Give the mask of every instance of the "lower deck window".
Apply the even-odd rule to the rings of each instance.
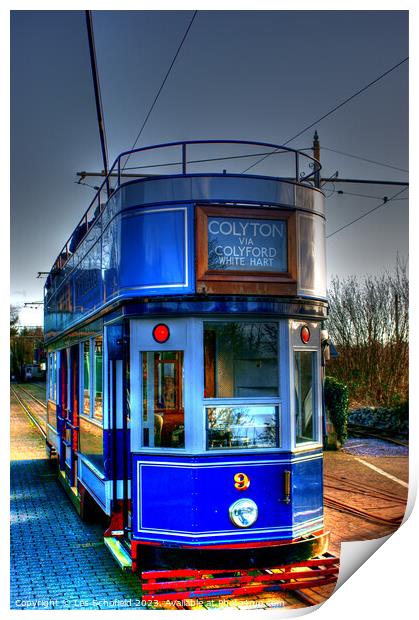
[[[91,371],[90,348],[90,341],[88,340],[83,343],[83,406],[83,410],[86,415],[90,416],[90,391]]]
[[[103,418],[102,405],[102,393],[103,389],[102,382],[102,376],[103,354],[102,347],[103,341],[102,336],[95,337],[94,346],[94,353],[95,379],[94,400],[94,404],[93,417],[101,422]]]
[[[87,419],[86,420],[82,415],[79,420],[79,426],[80,430],[79,435],[79,452],[83,455],[102,472],[104,469],[104,460],[103,437],[103,428]]]
[[[296,440],[297,444],[309,441],[314,441],[316,432],[314,420],[315,404],[315,393],[314,382],[315,372],[316,352],[312,351],[294,351],[294,381],[295,403],[296,427]]]
[[[278,397],[279,390],[278,371],[278,324],[268,322],[204,322],[204,358],[205,398],[233,398]]]
[[[278,418],[278,406],[237,405],[233,406],[226,405],[222,406],[206,407],[207,433],[208,449],[231,448],[241,449],[250,448],[269,448],[278,446],[279,429]]]
[[[183,394],[183,351],[142,352],[143,390],[143,447],[154,447],[185,448],[185,436]]]

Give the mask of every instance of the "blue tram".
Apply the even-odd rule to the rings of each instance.
[[[60,479],[83,517],[97,506],[109,519],[104,540],[123,566],[158,568],[224,568],[268,566],[305,559],[326,552],[329,537],[323,524],[321,325],[327,314],[325,270],[325,198],[319,187],[319,163],[304,153],[266,143],[196,141],[148,147],[121,154],[82,219],[56,259],[45,286],[45,330],[48,353],[47,410],[48,423],[47,444],[51,454],[57,454]],[[256,149],[270,163],[268,173],[237,172],[244,149]],[[223,157],[202,159],[204,151],[215,146],[222,148]],[[237,171],[217,168],[229,162]]]

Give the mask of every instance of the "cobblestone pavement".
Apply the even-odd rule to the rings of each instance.
[[[29,421],[13,397],[11,403],[11,590],[10,608],[16,609],[141,609],[139,577],[121,571],[103,544],[103,528],[95,524],[83,523],[58,482],[46,457],[44,443],[39,433]]]

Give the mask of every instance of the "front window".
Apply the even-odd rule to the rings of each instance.
[[[259,406],[249,405],[229,406],[206,407],[208,449],[227,448],[272,448],[278,445],[278,406]]]
[[[279,409],[278,324],[273,322],[204,322],[204,396],[208,403],[205,409],[207,440],[207,449],[273,448],[279,446]],[[212,404],[208,401],[216,399]]]
[[[278,323],[222,322],[205,322],[204,327],[204,342],[205,398],[235,398],[278,397]]]
[[[164,351],[156,352],[142,352],[143,392],[143,447],[158,447],[185,448],[185,429],[183,395],[183,351]]]
[[[296,442],[297,444],[315,440],[315,433],[316,433],[314,416],[315,408],[315,386],[314,382],[315,372],[316,352],[312,351],[294,351],[294,382],[295,404],[296,426]]]

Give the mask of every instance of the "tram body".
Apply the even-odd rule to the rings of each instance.
[[[311,168],[303,180],[298,170],[295,179],[249,174],[189,172],[186,168],[186,144],[182,142],[182,172],[127,180],[121,174],[121,155],[113,168],[119,174],[112,190],[105,183],[54,264],[45,286],[45,330],[48,353],[47,407],[49,452],[57,455],[60,479],[83,516],[97,505],[110,520],[104,539],[115,555],[126,559],[134,570],[146,568],[218,568],[268,566],[306,559],[327,551],[328,536],[323,523],[321,325],[327,314],[325,271],[325,227],[324,196],[313,181],[318,167]],[[284,148],[297,160],[304,155]]]

